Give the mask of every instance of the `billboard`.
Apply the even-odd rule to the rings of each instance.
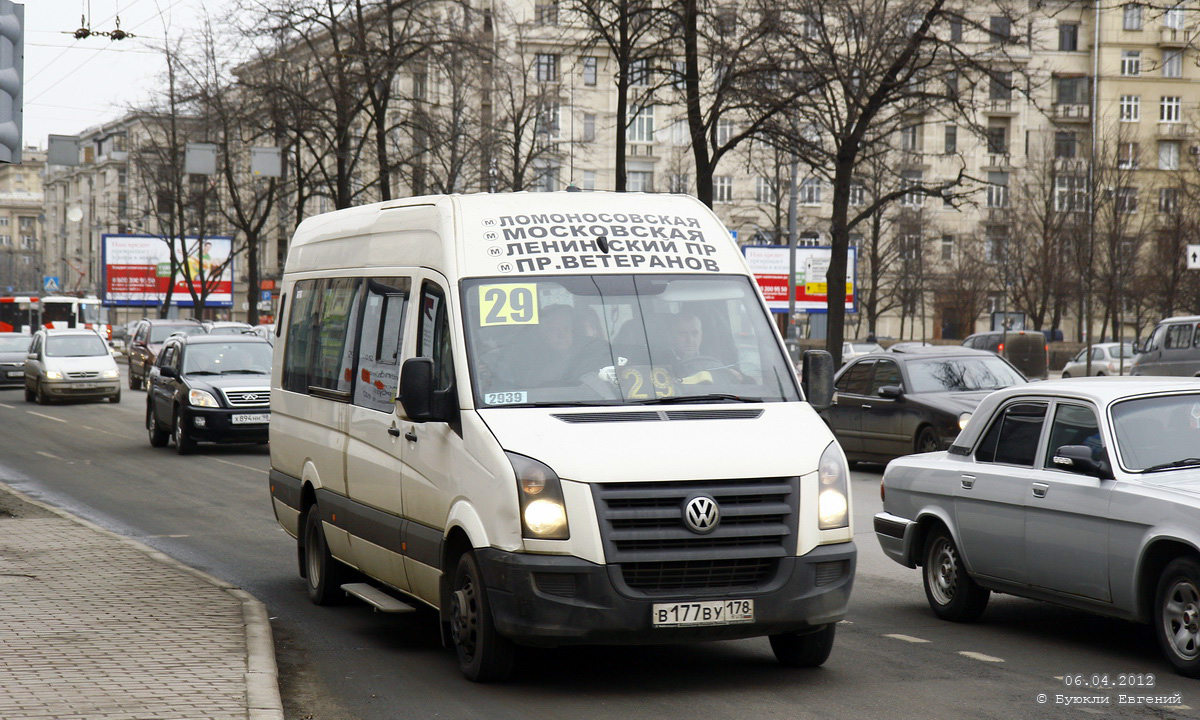
[[[171,271],[171,255],[167,240],[159,236],[104,234],[102,238],[104,305],[152,306],[164,303],[168,289],[172,287],[172,304],[185,307],[194,305],[182,268],[177,268],[173,277]],[[187,255],[178,247],[179,239],[175,239],[177,259],[186,259],[193,284],[199,295],[201,271],[209,290],[206,305],[210,307],[231,307],[233,277],[232,238],[223,236],[189,236],[184,239]]]
[[[759,286],[770,309],[774,312],[786,313],[788,309],[788,278],[789,268],[788,247],[775,245],[763,246],[744,246],[746,261]],[[800,312],[825,312],[827,308],[827,288],[826,274],[830,263],[831,247],[797,247],[795,251],[796,290],[795,309]],[[849,247],[847,261],[847,279],[845,293],[845,307],[847,312],[857,312],[856,297],[857,248]]]

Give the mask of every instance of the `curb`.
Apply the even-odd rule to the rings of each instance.
[[[241,604],[247,652],[247,667],[245,677],[247,710],[249,720],[283,720],[284,716],[278,682],[278,672],[274,650],[273,635],[265,606],[250,594],[228,582],[187,565],[141,542],[111,531],[85,519],[31,497],[0,481],[0,491],[8,493],[25,502],[43,509],[59,517],[103,534],[139,551],[154,560],[196,577],[228,593]]]

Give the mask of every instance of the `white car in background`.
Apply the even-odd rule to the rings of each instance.
[[[105,340],[95,330],[79,329],[43,329],[35,333],[24,366],[25,400],[45,404],[57,399],[107,399],[115,404],[120,402],[121,393],[119,369]]]
[[[1087,369],[1088,348],[1084,348],[1063,367],[1062,378],[1093,376],[1106,376],[1129,375],[1135,356],[1132,343],[1109,342],[1091,345],[1091,373]]]

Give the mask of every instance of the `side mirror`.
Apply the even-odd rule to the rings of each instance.
[[[163,366],[158,368],[159,376],[174,379],[179,379],[179,373],[176,368],[168,366]]]
[[[454,396],[454,387],[439,391],[434,389],[434,364],[432,358],[418,357],[405,360],[401,369],[398,399],[407,418],[415,422],[449,422],[452,418],[451,400]]]
[[[37,360],[38,358],[38,354],[36,353],[31,352],[27,354],[26,359],[31,360]]]
[[[1079,474],[1092,476],[1101,479],[1109,479],[1113,477],[1106,459],[1094,460],[1092,448],[1084,445],[1069,445],[1057,448],[1051,461],[1055,468]]]
[[[902,389],[900,386],[890,385],[879,387],[877,394],[879,397],[887,399],[898,399],[902,398],[904,394]]]
[[[829,408],[832,404],[834,392],[833,378],[834,374],[833,357],[827,350],[809,350],[803,353],[801,382],[803,390],[810,405],[819,412]]]

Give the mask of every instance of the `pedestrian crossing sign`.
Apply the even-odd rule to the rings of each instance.
[[[43,291],[47,293],[56,293],[61,291],[61,287],[59,277],[55,276],[44,276],[43,281]]]

